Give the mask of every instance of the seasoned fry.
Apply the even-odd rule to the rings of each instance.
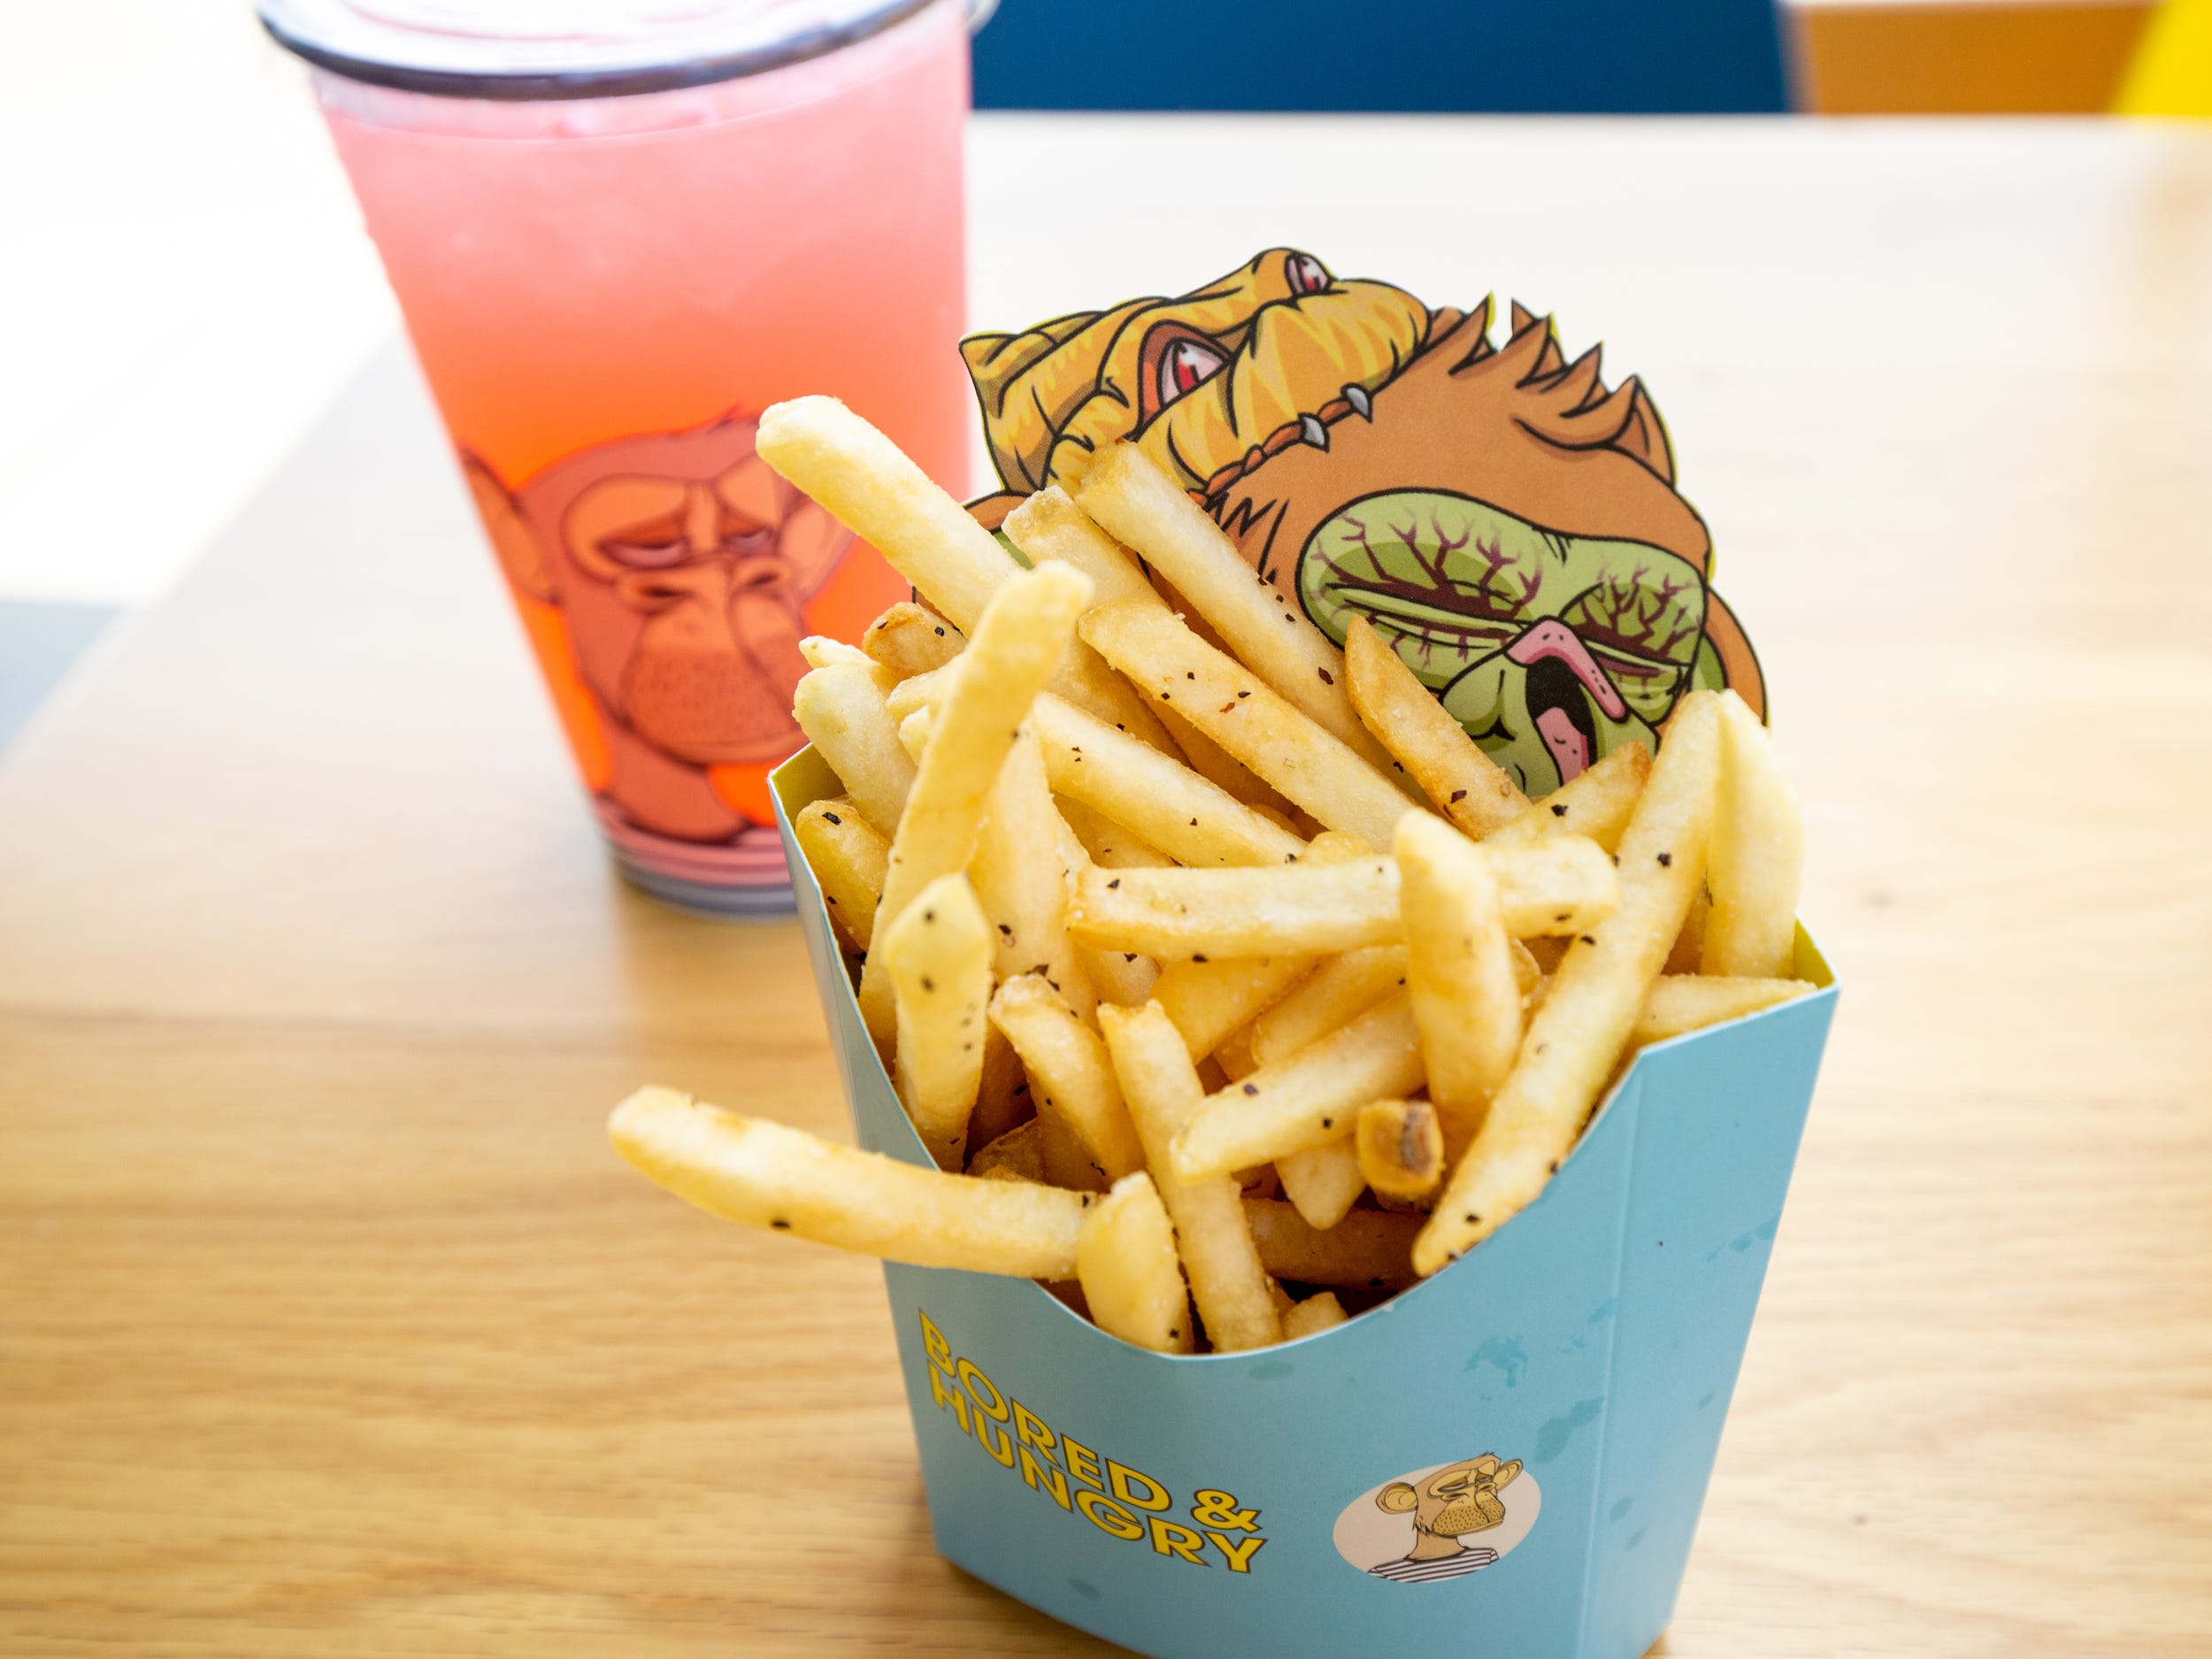
[[[849,797],[840,796],[812,803],[792,818],[793,833],[820,887],[833,926],[849,949],[864,953],[869,947],[888,857],[889,843],[864,817]]]
[[[1460,833],[1432,818],[1410,818],[1401,825],[1395,850],[1401,872],[1402,911],[1409,948],[1407,986],[1421,1040],[1430,1094],[1455,1148],[1464,1145],[1480,1127],[1484,1111],[1512,1067],[1522,1033],[1522,999],[1489,854]]]
[[[1078,953],[1090,977],[1099,1001],[1134,1008],[1151,999],[1160,975],[1159,964],[1152,958],[1141,954],[1078,945]]]
[[[1297,1303],[1282,1316],[1286,1340],[1295,1340],[1346,1322],[1348,1316],[1333,1292],[1321,1291]]]
[[[1090,1021],[1096,1001],[1092,981],[1064,926],[1070,884],[1059,851],[1060,824],[1047,781],[1041,752],[1033,732],[1025,727],[1007,756],[993,788],[969,874],[994,929],[994,973],[1002,981],[1025,973],[1041,973],[1078,1016]]]
[[[1044,749],[1048,778],[1056,793],[1080,803],[1129,829],[1179,863],[1195,866],[1282,864],[1298,858],[1306,843],[1186,766],[1049,694],[1037,698],[1030,715]]]
[[[1314,969],[1315,958],[1307,955],[1171,961],[1162,969],[1152,994],[1183,1035],[1194,1062],[1211,1053],[1254,1017],[1286,994]]]
[[[823,635],[807,635],[799,641],[799,650],[811,669],[826,666],[833,663],[854,664],[874,671],[877,666],[865,652],[852,645]],[[882,683],[882,678],[878,674],[879,683]]]
[[[1148,705],[1192,770],[1209,780],[1235,799],[1287,823],[1293,804],[1224,749],[1181,716],[1171,702],[1156,702]]]
[[[1701,690],[1684,697],[1620,846],[1620,908],[1570,947],[1542,1006],[1532,1018],[1515,1066],[1492,1103],[1479,1136],[1460,1160],[1415,1249],[1417,1271],[1432,1273],[1485,1238],[1532,1202],[1573,1144],[1632,1029],[1701,879],[1716,806],[1719,752],[1720,699]]]
[[[1315,972],[1255,1019],[1251,1028],[1250,1052],[1255,1066],[1277,1064],[1371,1008],[1406,984],[1407,951],[1402,945],[1377,945],[1349,951],[1324,962]]]
[[[1079,1233],[1077,1269],[1090,1316],[1102,1330],[1138,1346],[1165,1353],[1189,1353],[1194,1346],[1194,1326],[1173,1227],[1150,1176],[1141,1171],[1123,1177],[1085,1216]]]
[[[940,668],[923,672],[902,680],[887,693],[884,704],[892,719],[902,724],[918,710],[931,708],[949,690],[953,681],[953,664],[949,663]]]
[[[1044,1182],[1046,1179],[1041,1119],[1032,1117],[990,1141],[972,1156],[968,1174],[978,1179]]]
[[[1113,1067],[1150,1164],[1153,1180],[1174,1225],[1189,1287],[1214,1348],[1225,1351],[1268,1346],[1281,1340],[1281,1325],[1246,1219],[1236,1180],[1227,1173],[1195,1181],[1180,1180],[1172,1171],[1168,1149],[1204,1096],[1179,1033],[1155,1003],[1137,1011],[1102,1006],[1101,1020]]]
[[[932,1171],[820,1140],[789,1127],[728,1112],[671,1089],[647,1087],[626,1098],[611,1114],[608,1133],[618,1152],[648,1178],[694,1205],[718,1216],[897,1262],[1045,1279],[1073,1277],[1086,1195],[1026,1182],[983,1180]]]
[[[1346,658],[1350,699],[1360,719],[1434,803],[1466,833],[1479,839],[1518,817],[1529,804],[1517,782],[1488,757],[1363,618],[1355,616],[1347,627]]]
[[[1068,566],[1054,565],[1017,575],[1002,585],[958,660],[954,681],[932,721],[931,736],[892,846],[880,911],[895,918],[921,888],[941,875],[964,870],[974,855],[987,798],[1038,689],[1049,675],[1089,595],[1087,580]],[[879,1046],[891,1034],[888,989],[872,956],[863,970],[859,1009]]]
[[[1075,495],[1078,503],[1097,524],[1148,561],[1208,620],[1230,649],[1275,690],[1371,765],[1388,770],[1391,758],[1359,723],[1346,690],[1343,657],[1285,595],[1257,575],[1221,531],[1166,473],[1133,445],[1117,442],[1095,458]]]
[[[1242,1202],[1246,1222],[1267,1273],[1294,1283],[1358,1288],[1399,1288],[1414,1281],[1410,1253],[1422,1217],[1362,1208],[1350,1210],[1335,1227],[1325,1230],[1312,1228],[1288,1202],[1248,1197]]]
[[[1440,1123],[1433,1106],[1426,1101],[1385,1100],[1371,1102],[1359,1110],[1356,1140],[1356,1156],[1365,1181],[1379,1196],[1409,1201],[1424,1199],[1435,1190],[1445,1171],[1445,1149]]]
[[[960,1169],[967,1123],[979,1087],[986,1041],[986,1008],[991,994],[990,927],[965,877],[956,873],[932,881],[885,931],[879,956],[895,1002],[896,1080],[900,1095],[917,1130],[942,1168]]]
[[[835,663],[811,671],[799,680],[794,698],[794,718],[835,773],[868,822],[887,837],[896,833],[916,773],[916,766],[902,746],[872,667]]]
[[[1804,833],[1800,809],[1763,726],[1735,693],[1721,694],[1721,754],[1720,804],[1716,818],[1707,883],[1712,900],[1703,933],[1701,970],[1706,975],[1771,977],[1786,974],[1793,964],[1797,907],[1804,853]]]
[[[1275,1159],[1284,1194],[1311,1225],[1325,1230],[1339,1224],[1367,1187],[1352,1135],[1347,1134],[1333,1141]]]
[[[1018,568],[988,532],[879,430],[833,397],[804,396],[770,406],[760,418],[755,445],[761,459],[871,544],[950,621],[972,633],[996,588]]]
[[[1398,785],[1232,657],[1211,648],[1164,608],[1136,601],[1094,608],[1080,621],[1081,636],[1147,696],[1174,711],[1292,802],[1329,826],[1358,834],[1376,845],[1386,844],[1399,816],[1414,808]]]
[[[1166,607],[1133,556],[1091,519],[1059,486],[1053,485],[1027,497],[1010,512],[1001,526],[1002,531],[1033,564],[1044,559],[1059,559],[1073,565],[1092,580],[1097,605],[1135,599]]]
[[[1069,797],[1056,797],[1056,806],[1093,863],[1109,869],[1164,867],[1174,861],[1141,837],[1082,802]]]
[[[1818,989],[1813,983],[1798,979],[1730,977],[1695,977],[1663,975],[1654,983],[1631,1035],[1632,1044],[1640,1046],[1663,1041],[1710,1025],[1744,1017]]]
[[[1646,782],[1651,765],[1649,753],[1639,744],[1624,744],[1487,836],[1486,845],[1499,846],[1563,831],[1587,835],[1609,853],[1614,852]]]
[[[990,999],[989,1018],[1020,1056],[1039,1115],[1064,1124],[1087,1156],[1111,1179],[1145,1167],[1145,1155],[1098,1033],[1076,1015],[1064,998],[1041,975],[1026,972],[1003,983]]]
[[[1313,859],[1272,868],[1086,870],[1079,877],[1068,925],[1079,941],[1136,950],[1164,958],[1329,954],[1402,941],[1399,870],[1395,858],[1380,855],[1333,866]],[[1517,936],[1585,932],[1615,908],[1619,886],[1611,861],[1592,841],[1563,833],[1520,843],[1488,854],[1508,932]]]
[[[965,635],[947,619],[912,602],[902,602],[886,610],[864,632],[861,644],[864,653],[900,681],[943,667],[964,649]]]
[[[1407,997],[1397,995],[1283,1064],[1263,1069],[1208,1097],[1174,1140],[1171,1167],[1178,1179],[1194,1180],[1273,1160],[1351,1133],[1358,1109],[1370,1101],[1410,1094],[1425,1081],[1417,1029]]]

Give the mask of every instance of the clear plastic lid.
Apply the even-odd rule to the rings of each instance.
[[[699,85],[763,72],[832,51],[889,27],[934,0],[257,0],[261,21],[280,43],[306,60],[343,76],[377,85],[466,98],[532,100],[616,96]],[[979,25],[995,0],[969,1],[971,26]]]

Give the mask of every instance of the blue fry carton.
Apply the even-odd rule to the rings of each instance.
[[[1632,1659],[1658,1638],[1674,1606],[1777,1228],[1837,996],[1826,963],[1801,932],[1796,972],[1824,987],[1816,995],[1643,1051],[1540,1200],[1455,1265],[1345,1324],[1274,1349],[1187,1357],[1145,1352],[1102,1333],[1033,1282],[887,1263],[885,1272],[938,1548],[965,1571],[1071,1624],[1158,1659],[1467,1648],[1553,1659]],[[773,780],[800,917],[861,1145],[918,1165],[930,1164],[866,1033],[818,889],[792,839],[787,815],[839,789],[833,773],[808,749]]]

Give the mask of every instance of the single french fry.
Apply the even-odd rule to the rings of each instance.
[[[990,999],[989,1018],[1020,1056],[1039,1115],[1062,1122],[1081,1145],[1088,1159],[1115,1180],[1145,1166],[1145,1155],[1100,1037],[1041,974],[1025,973],[1007,980]]]
[[[1031,716],[1042,744],[1052,788],[1131,830],[1180,864],[1201,866],[1283,864],[1302,855],[1305,842],[1173,759],[1049,694],[1036,699]]]
[[[964,649],[965,635],[947,619],[910,601],[891,605],[868,626],[860,642],[864,654],[900,681],[944,667]]]
[[[1480,1127],[1484,1111],[1512,1068],[1522,1032],[1522,997],[1490,855],[1440,819],[1410,818],[1401,825],[1395,849],[1402,879],[1401,903],[1409,949],[1407,985],[1421,1041],[1431,1098],[1455,1148],[1464,1146]]]
[[[811,803],[791,819],[794,835],[821,889],[831,920],[849,949],[864,953],[871,944],[874,918],[887,864],[889,843],[864,818],[849,796],[839,796]]]
[[[1788,979],[1663,975],[1653,985],[1632,1033],[1631,1043],[1639,1047],[1665,1041],[1697,1030],[1744,1017],[1817,990],[1812,982]]]
[[[1039,688],[1056,666],[1089,593],[1087,580],[1068,566],[1054,565],[1017,575],[1001,585],[956,663],[954,682],[931,718],[931,733],[890,852],[879,913],[895,919],[922,888],[941,876],[964,870],[973,856],[987,797]],[[864,968],[858,999],[863,1018],[879,1047],[891,1033],[888,987],[872,956]]]
[[[794,718],[870,823],[887,837],[895,834],[916,775],[916,766],[899,741],[896,722],[889,716],[873,667],[834,664],[810,671],[798,681],[794,698]]]
[[[1276,1064],[1363,1013],[1406,985],[1407,952],[1402,945],[1377,945],[1349,951],[1331,958],[1252,1022],[1250,1050],[1255,1067]]]
[[[1628,743],[1619,747],[1550,795],[1527,806],[1517,818],[1486,835],[1486,845],[1502,845],[1558,832],[1585,834],[1609,853],[1614,852],[1647,779],[1651,764],[1649,752],[1638,743]]]
[[[1417,1029],[1407,997],[1397,995],[1279,1065],[1266,1067],[1208,1097],[1174,1140],[1171,1168],[1176,1178],[1194,1181],[1270,1159],[1279,1165],[1286,1156],[1352,1133],[1358,1108],[1373,1100],[1409,1094],[1422,1086],[1425,1078]]]
[[[1215,1349],[1227,1351],[1267,1346],[1281,1340],[1281,1327],[1248,1224],[1235,1179],[1226,1173],[1193,1182],[1180,1179],[1171,1170],[1168,1149],[1204,1095],[1179,1033],[1156,1003],[1138,1010],[1101,1007],[1101,1022],[1116,1076],[1151,1166],[1152,1178],[1174,1226],[1189,1288]]]
[[[1360,835],[1375,845],[1386,844],[1399,816],[1417,809],[1396,783],[1234,659],[1206,644],[1178,618],[1160,607],[1126,602],[1092,609],[1079,625],[1082,637],[1151,701],[1175,712],[1283,795],[1327,826]]]
[[[1261,868],[1086,870],[1080,872],[1067,925],[1079,941],[1096,946],[1133,949],[1164,958],[1331,954],[1402,941],[1399,869],[1394,857],[1377,856],[1333,866],[1310,857],[1292,865]],[[1563,833],[1517,844],[1488,855],[1508,933],[1517,936],[1584,932],[1611,912],[1619,886],[1610,860],[1592,841]]]
[[[1355,1151],[1365,1181],[1380,1197],[1410,1201],[1424,1199],[1435,1190],[1445,1171],[1443,1136],[1435,1110],[1429,1102],[1393,1099],[1372,1102],[1359,1110]]]
[[[1338,1225],[1367,1187],[1353,1136],[1347,1134],[1333,1141],[1275,1159],[1284,1194],[1311,1225],[1325,1230]]]
[[[1218,527],[1165,472],[1133,445],[1117,442],[1096,457],[1076,493],[1077,503],[1094,522],[1147,560],[1204,617],[1239,658],[1318,725],[1373,766],[1388,769],[1392,759],[1359,723],[1347,692],[1343,657],[1287,597],[1256,574]]]
[[[1089,975],[1099,1001],[1134,1008],[1151,999],[1162,972],[1155,958],[1138,953],[1078,946],[1078,953]]]
[[[967,1173],[978,1179],[1044,1182],[1046,1179],[1041,1119],[1032,1117],[991,1140],[972,1156]]]
[[[883,555],[895,569],[958,627],[972,633],[994,592],[1018,567],[985,528],[879,431],[834,398],[813,395],[772,405],[760,417],[755,444],[761,458]]]
[[[1793,964],[1798,902],[1805,847],[1801,813],[1764,727],[1736,693],[1721,694],[1721,788],[1707,877],[1711,902],[1703,933],[1700,971],[1707,975],[1772,978],[1786,974]]]
[[[824,635],[807,635],[799,641],[799,650],[810,669],[826,666],[833,663],[855,664],[876,672],[878,666],[867,654],[853,645]],[[883,684],[883,676],[877,672],[879,684]]]
[[[1060,559],[1079,568],[1093,581],[1096,603],[1108,604],[1137,598],[1165,607],[1135,557],[1101,527],[1057,484],[1033,494],[1014,508],[1002,523],[1001,530],[1033,564],[1046,559]]]
[[[1286,1340],[1295,1340],[1345,1323],[1349,1317],[1333,1291],[1321,1291],[1295,1304],[1293,1309],[1282,1316]]]
[[[1074,1276],[1085,1194],[1026,1182],[985,1180],[927,1170],[870,1152],[833,1144],[785,1125],[730,1113],[671,1089],[648,1087],[627,1097],[611,1114],[608,1131],[617,1151],[648,1178],[696,1207],[726,1218],[904,1263],[1056,1280]]]
[[[1527,809],[1527,799],[1511,776],[1494,762],[1363,618],[1355,617],[1348,626],[1345,651],[1350,701],[1365,726],[1438,807],[1467,834],[1479,838],[1513,820]]]
[[[1193,1321],[1173,1226],[1151,1178],[1141,1171],[1123,1177],[1084,1217],[1078,1238],[1077,1269],[1090,1316],[1101,1329],[1133,1345],[1165,1353],[1189,1353],[1194,1345]]]
[[[1149,705],[1189,767],[1236,799],[1291,826],[1292,803],[1178,712],[1171,702],[1158,702]]]
[[[1145,840],[1082,802],[1068,797],[1056,797],[1056,805],[1065,823],[1077,837],[1090,861],[1106,869],[1164,867],[1174,862]]]
[[[899,1094],[918,1132],[942,1168],[960,1169],[966,1130],[980,1082],[986,1039],[986,1010],[991,993],[991,929],[967,879],[956,872],[932,881],[886,929],[879,955],[894,1000],[896,1039],[895,1073]]]
[[[1334,1228],[1314,1229],[1288,1202],[1249,1197],[1243,1200],[1244,1217],[1267,1273],[1294,1283],[1378,1289],[1401,1287],[1415,1280],[1410,1251],[1423,1221],[1420,1216],[1355,1208]]]
[[[1079,1018],[1092,1020],[1096,997],[1088,972],[1064,926],[1071,887],[1058,841],[1062,829],[1046,778],[1041,751],[1033,733],[1025,727],[1007,756],[989,799],[969,874],[993,929],[995,974],[1002,982],[1025,973],[1041,974]]]
[[[1162,967],[1152,995],[1183,1035],[1194,1063],[1208,1055],[1313,971],[1316,958],[1304,955],[1176,960]]]
[[[1683,698],[1619,849],[1619,908],[1569,948],[1543,1004],[1531,1021],[1513,1070],[1494,1099],[1477,1139],[1460,1159],[1416,1248],[1416,1267],[1432,1273],[1477,1244],[1532,1201],[1571,1148],[1628,1040],[1701,879],[1715,814],[1720,749],[1720,701],[1711,693],[1694,692]]]

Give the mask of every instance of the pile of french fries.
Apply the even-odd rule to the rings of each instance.
[[[1656,758],[1628,746],[1531,803],[1363,622],[1340,652],[1152,462],[1127,444],[1102,454],[1075,494],[1047,488],[1007,518],[1001,543],[883,436],[834,400],[810,396],[765,412],[758,453],[888,558],[920,596],[879,617],[857,646],[810,639],[795,717],[845,791],[799,813],[793,826],[857,973],[857,1005],[936,1171],[841,1146],[656,1087],[634,1094],[612,1116],[615,1145],[649,1177],[714,1214],[897,1261],[1041,1280],[1113,1335],[1161,1353],[1250,1349],[1319,1332],[1455,1260],[1536,1199],[1636,1048],[1811,991],[1791,977],[1802,841],[1800,816],[1759,720],[1731,693],[1686,695]]]

